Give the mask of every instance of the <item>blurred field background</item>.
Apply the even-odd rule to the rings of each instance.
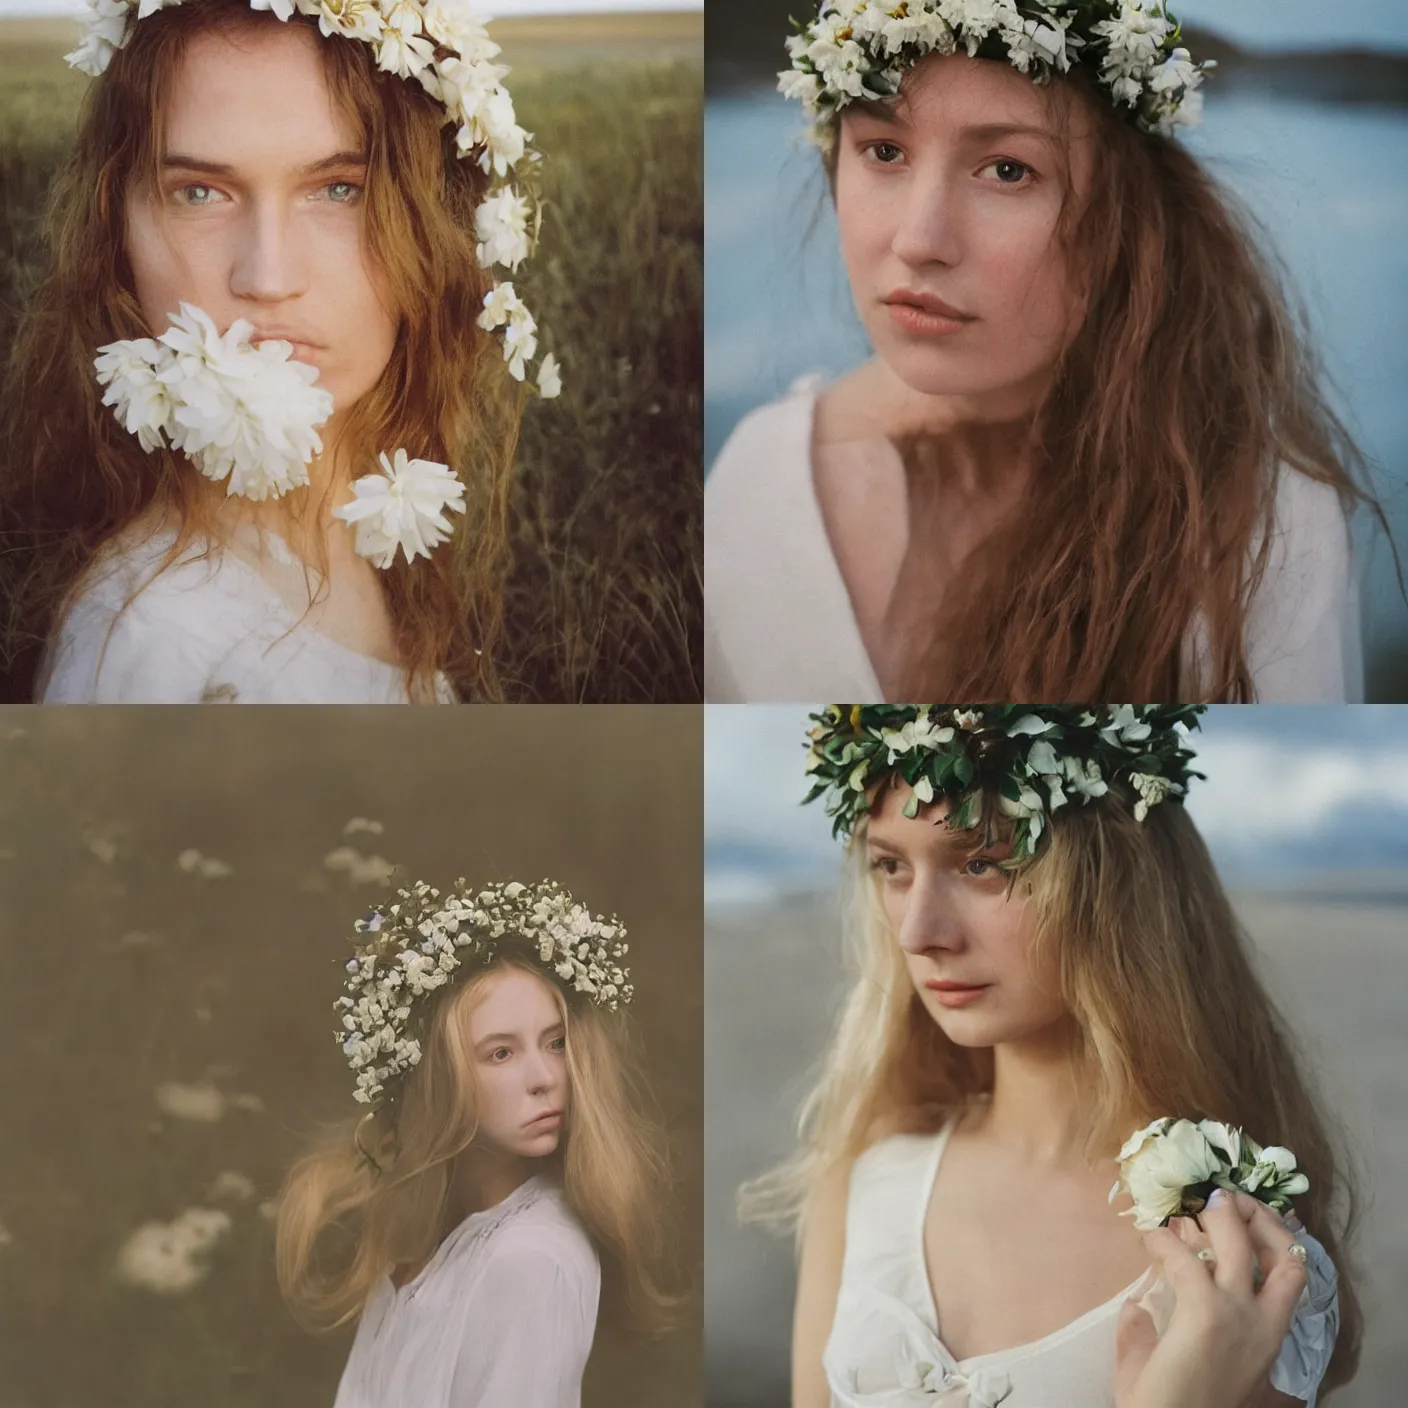
[[[1368,1324],[1361,1370],[1353,1384],[1326,1400],[1334,1408],[1385,1408],[1403,1401],[1408,1349],[1400,1332],[1408,1293],[1408,1218],[1400,1196],[1408,1174],[1408,810],[1400,784],[1408,764],[1408,710],[1231,708],[1215,710],[1194,742],[1210,781],[1196,784],[1190,805],[1254,943],[1264,979],[1299,1034],[1306,1067],[1345,1129],[1367,1198],[1357,1243]],[[706,1398],[710,1408],[772,1408],[787,1401],[794,1269],[792,1244],[735,1220],[737,1186],[792,1150],[796,1114],[843,997],[838,910],[841,851],[818,804],[802,809],[802,729],[807,706],[730,708],[706,708],[706,1103],[705,1238],[707,1251]]]
[[[313,1408],[331,1404],[353,1332],[314,1337],[298,1327],[280,1301],[272,1270],[273,1224],[261,1210],[313,1131],[356,1111],[332,1011],[354,922],[383,891],[352,876],[381,857],[433,882],[551,875],[599,911],[617,911],[629,928],[642,1058],[671,1134],[680,1182],[673,1221],[683,1272],[696,1290],[681,1328],[654,1342],[637,1340],[604,1307],[583,1401],[586,1408],[675,1408],[701,1400],[702,1035],[700,718],[698,709],[293,710],[35,710],[0,710],[0,1003],[9,1073],[0,1085],[0,1404],[5,1408]],[[184,1294],[160,1295],[122,1282],[114,1272],[121,1247],[141,1224],[171,1221],[190,1207],[223,1209],[233,1224],[211,1254],[209,1276]],[[231,872],[206,879],[187,851]],[[381,822],[384,831],[343,830],[354,817]]]
[[[1307,310],[1313,345],[1326,364],[1335,403],[1376,467],[1376,485],[1402,553],[1408,553],[1408,392],[1408,265],[1402,233],[1408,218],[1408,6],[1397,0],[1235,0],[1172,0],[1169,8],[1184,25],[1192,52],[1220,63],[1206,84],[1206,122],[1186,136],[1187,144],[1256,218],[1265,242],[1284,261],[1293,298]],[[870,357],[868,341],[852,306],[832,210],[815,148],[807,144],[802,109],[776,94],[776,74],[787,63],[788,16],[815,13],[806,0],[710,0],[706,66],[706,272],[705,463],[709,464],[744,414],[782,395],[804,373],[840,374]],[[1384,536],[1362,514],[1359,529],[1368,700],[1408,702],[1408,611]]]
[[[519,283],[563,364],[564,395],[554,402],[530,401],[522,434],[515,502],[515,564],[509,580],[503,671],[513,700],[554,702],[690,702],[701,698],[703,273],[702,114],[702,13],[645,12],[527,17],[497,21],[492,30],[514,70],[509,83],[521,119],[545,156],[543,241]],[[77,33],[75,21],[0,18],[0,362],[41,261],[40,218],[47,184],[67,151],[86,78],[61,62]]]

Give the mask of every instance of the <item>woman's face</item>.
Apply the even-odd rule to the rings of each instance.
[[[256,341],[278,336],[295,344],[294,358],[315,366],[340,411],[374,387],[391,357],[398,325],[383,276],[370,259],[363,236],[362,193],[366,175],[362,140],[349,116],[335,107],[323,75],[317,45],[322,41],[302,25],[272,24],[195,36],[184,51],[169,99],[159,190],[137,180],[127,193],[127,250],[143,315],[154,335],[163,331],[183,300],[205,309],[222,333],[240,317],[254,324]]]
[[[1066,1015],[1054,971],[1039,972],[1031,959],[1032,913],[1019,884],[1009,896],[1007,878],[997,865],[1011,853],[1005,842],[971,855],[972,832],[954,831],[939,823],[948,808],[945,802],[922,808],[914,819],[902,815],[912,791],[902,780],[879,794],[866,833],[867,857],[893,932],[897,935],[913,987],[928,1013],[950,1039],[961,1046],[984,1047],[1026,1039],[1048,1030]]]
[[[489,975],[482,995],[469,1013],[467,1035],[474,1063],[478,1098],[478,1140],[505,1154],[544,1158],[558,1147],[568,1110],[570,1083],[566,1059],[566,1031],[561,1009],[547,982],[519,968],[504,968]]]
[[[906,386],[923,394],[1027,400],[1040,393],[1081,314],[1057,228],[1069,181],[1078,200],[1089,186],[1093,139],[1078,104],[1071,103],[1069,135],[1054,125],[1064,94],[1042,89],[1005,63],[972,60],[961,55],[928,58],[910,70],[897,103],[847,109],[839,131],[835,188],[842,246],[854,300],[877,353]]]

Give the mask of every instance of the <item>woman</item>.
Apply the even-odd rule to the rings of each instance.
[[[1201,73],[1159,0],[1110,0],[1048,7],[1033,0],[922,0],[899,9],[865,0],[823,0],[817,18],[794,38],[782,90],[809,106],[835,204],[852,296],[876,356],[829,386],[810,381],[744,420],[718,458],[707,489],[708,696],[720,700],[793,700],[806,697],[1330,701],[1363,695],[1356,584],[1346,518],[1358,502],[1378,508],[1355,481],[1361,457],[1321,393],[1313,358],[1242,218],[1173,132],[1199,112]]]
[[[506,500],[522,397],[512,393],[537,351],[536,326],[509,283],[495,284],[494,265],[515,272],[531,249],[532,203],[520,188],[531,162],[488,37],[456,0],[335,6],[276,0],[272,11],[237,0],[194,0],[153,12],[103,0],[71,61],[94,75],[73,154],[52,195],[49,269],[25,312],[9,364],[4,401],[6,459],[0,495],[6,530],[11,650],[47,642],[36,688],[44,701],[398,702],[496,696]],[[242,466],[196,449],[200,433],[226,447],[238,428],[255,436]],[[239,378],[250,370],[284,377],[256,397]],[[289,438],[302,446],[281,477],[270,468]],[[557,389],[551,356],[535,372],[546,395]],[[184,401],[181,367],[195,370]]]
[[[640,1112],[622,1044],[620,1007],[631,999],[620,921],[591,916],[551,882],[497,885],[473,894],[461,883],[446,897],[420,883],[359,928],[369,939],[350,962],[338,1036],[357,1079],[356,1096],[371,1112],[293,1167],[280,1201],[277,1234],[279,1284],[295,1312],[312,1324],[360,1323],[336,1401],[338,1408],[495,1408],[510,1404],[575,1408],[596,1322],[602,1255],[641,1321],[658,1321],[668,1302],[659,1281],[666,1168],[662,1135]]]
[[[1197,711],[1185,708],[830,706],[814,731],[808,769],[849,842],[856,891],[855,980],[806,1114],[803,1146],[794,1159],[744,1191],[746,1211],[799,1227],[801,1242],[793,1353],[796,1408],[956,1405],[1261,1408],[1315,1397],[1354,1375],[1362,1323],[1343,1249],[1349,1192],[1323,1117],[1300,1074],[1284,1025],[1255,976],[1235,917],[1202,841],[1179,802],[1193,775],[1183,730]],[[1306,1227],[1238,1194],[1143,1235],[1107,1206],[1116,1157],[1129,1158],[1154,1117],[1220,1121],[1292,1150],[1309,1187],[1295,1202]]]

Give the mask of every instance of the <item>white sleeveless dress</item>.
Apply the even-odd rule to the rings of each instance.
[[[352,649],[310,624],[305,615],[321,584],[274,533],[243,524],[230,548],[191,547],[169,568],[162,564],[175,540],[173,532],[137,533],[102,550],[61,619],[41,670],[37,703],[152,703],[409,704],[408,677],[402,668]],[[450,683],[440,676],[432,702],[455,703]]]
[[[855,619],[847,586],[837,565],[814,489],[811,456],[813,422],[823,377],[800,379],[788,396],[750,414],[738,425],[712,466],[705,492],[705,699],[721,703],[841,699],[864,703],[882,702],[880,685]],[[1346,519],[1334,490],[1289,470],[1280,479],[1270,565],[1249,607],[1246,648],[1257,703],[1355,703],[1363,701],[1364,679],[1358,584]],[[1205,628],[1195,625],[1185,646],[1185,668],[1195,683],[1207,658]]]
[[[543,1177],[533,1177],[497,1205],[467,1218],[448,1236],[421,1273],[398,1290],[388,1277],[378,1284],[363,1312],[333,1408],[580,1408],[581,1381],[594,1339],[600,1284],[599,1259],[585,1231],[567,1205],[560,1186]]]
[[[1061,1329],[1027,1345],[957,1360],[941,1340],[925,1259],[922,1230],[949,1127],[936,1135],[896,1135],[869,1148],[854,1164],[848,1197],[843,1270],[835,1317],[822,1360],[835,1408],[1078,1408],[1114,1408],[1113,1383],[1117,1321],[1122,1306],[1145,1278]],[[1301,1232],[1309,1253],[1310,1282],[1272,1377],[1273,1386],[1313,1405],[1339,1327],[1335,1270],[1317,1240]]]

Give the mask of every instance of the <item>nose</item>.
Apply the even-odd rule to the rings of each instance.
[[[540,1096],[551,1092],[556,1084],[559,1074],[551,1056],[547,1052],[537,1051],[531,1058],[526,1070],[528,1082],[528,1094],[535,1096]]]
[[[898,941],[903,952],[916,956],[931,952],[960,952],[966,947],[967,939],[961,917],[952,899],[941,885],[925,882],[921,879],[912,887],[905,910],[898,925]]]
[[[236,243],[232,253],[230,288],[236,298],[264,304],[277,304],[299,296],[307,289],[306,267],[289,212],[273,201],[255,201],[249,208],[247,217],[235,236]]]
[[[952,181],[941,170],[916,168],[902,193],[897,198],[902,202],[892,241],[892,251],[898,259],[909,267],[918,269],[937,264],[955,267],[962,259],[962,224],[960,206]]]

